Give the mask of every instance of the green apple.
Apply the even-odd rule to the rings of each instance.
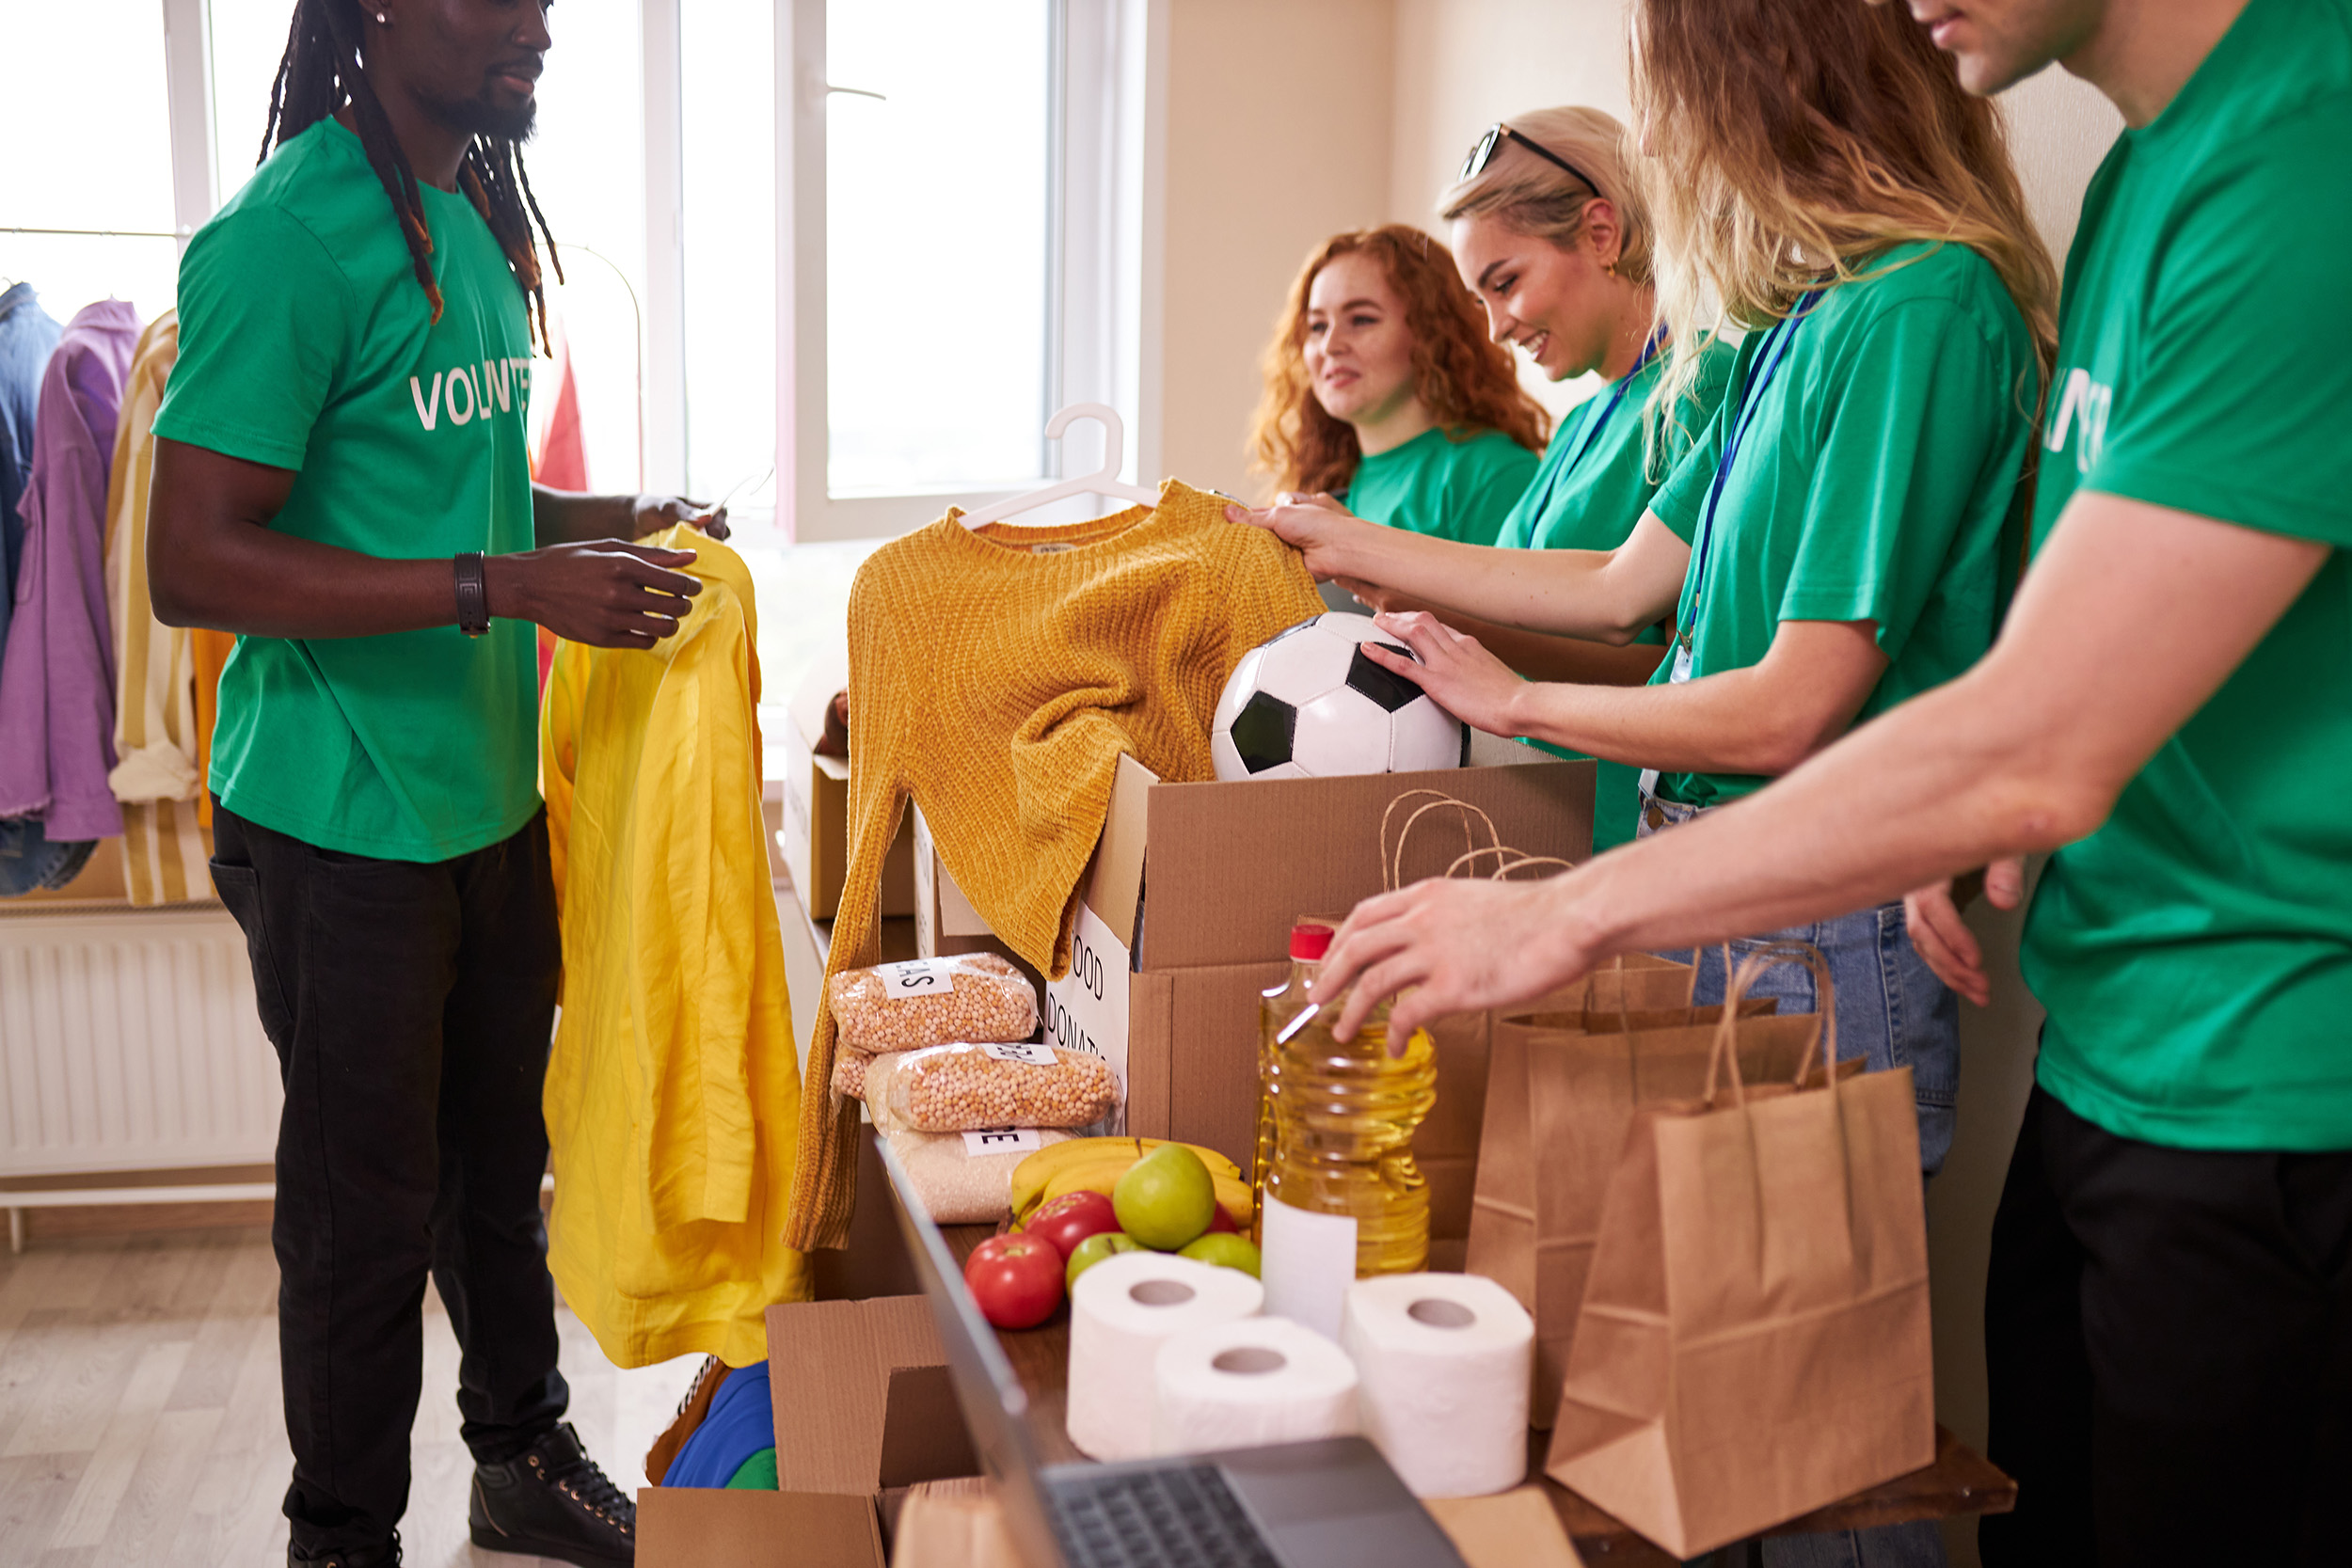
[[[1117,1254],[1143,1250],[1134,1238],[1117,1231],[1096,1233],[1084,1239],[1071,1251],[1066,1267],[1066,1288],[1073,1291],[1080,1275],[1092,1266]]]
[[[1191,1148],[1172,1142],[1151,1150],[1118,1180],[1112,1194],[1115,1212],[1122,1230],[1149,1248],[1173,1252],[1207,1230],[1216,1207],[1215,1182],[1206,1165]]]
[[[1261,1257],[1259,1249],[1247,1239],[1235,1233],[1213,1231],[1200,1236],[1180,1249],[1181,1256],[1212,1265],[1234,1269],[1255,1277],[1261,1274]]]

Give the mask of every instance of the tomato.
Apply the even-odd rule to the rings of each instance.
[[[1049,1243],[1020,1233],[991,1238],[975,1250],[965,1265],[965,1281],[983,1317],[997,1328],[1026,1329],[1042,1323],[1054,1313],[1064,1294],[1064,1261]]]
[[[1120,1229],[1111,1198],[1099,1192],[1089,1190],[1069,1193],[1041,1206],[1025,1224],[1023,1233],[1050,1243],[1064,1259],[1088,1237]]]

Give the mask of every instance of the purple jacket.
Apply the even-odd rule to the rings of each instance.
[[[113,765],[114,671],[103,559],[106,496],[119,405],[140,327],[132,305],[110,299],[83,309],[68,325],[44,372],[35,425],[33,459],[20,509],[25,531],[11,622],[0,660],[0,818],[40,816],[52,843],[120,835],[122,816],[106,781]]]

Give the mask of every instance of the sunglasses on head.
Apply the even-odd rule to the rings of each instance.
[[[1600,191],[1597,182],[1567,160],[1502,122],[1497,122],[1483,135],[1465,160],[1456,183],[1472,179],[1485,169],[1506,140],[1515,143],[1566,172],[1597,195]]]

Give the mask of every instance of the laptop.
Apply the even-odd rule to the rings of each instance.
[[[1025,1423],[1028,1397],[965,1286],[953,1255],[886,1143],[876,1143],[896,1195],[898,1221],[938,1325],[951,1378],[977,1452],[997,1485],[1009,1534],[1027,1568],[1467,1568],[1453,1544],[1370,1442],[1351,1437],[1121,1464],[1041,1466]]]

